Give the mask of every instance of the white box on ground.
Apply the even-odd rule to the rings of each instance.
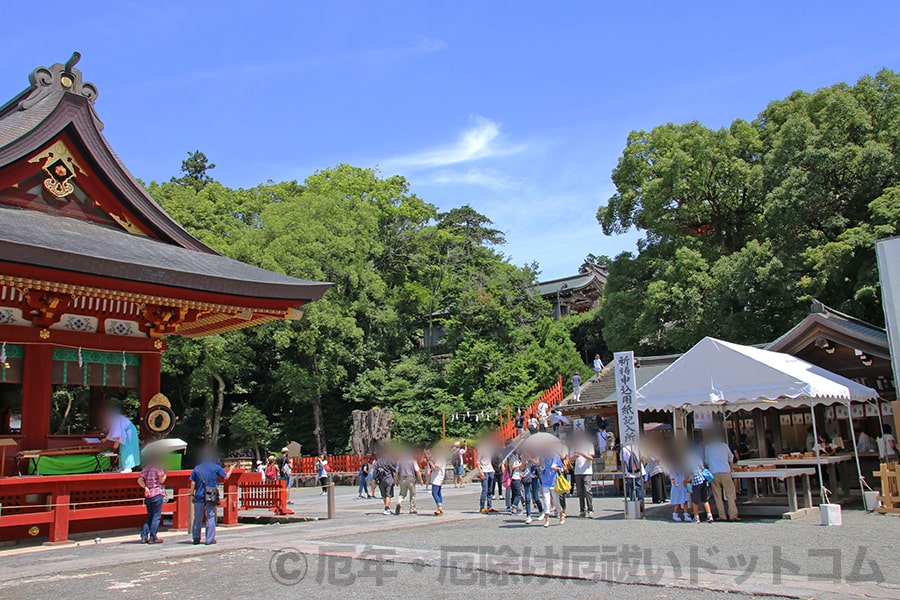
[[[822,526],[838,526],[842,525],[842,521],[841,504],[820,504],[821,522]]]

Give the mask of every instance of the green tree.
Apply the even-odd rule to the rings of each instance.
[[[197,150],[193,152],[188,152],[188,158],[182,162],[181,168],[182,176],[178,178],[173,178],[172,181],[184,185],[191,187],[198,192],[208,184],[213,181],[208,172],[217,166],[211,163],[203,152]]]

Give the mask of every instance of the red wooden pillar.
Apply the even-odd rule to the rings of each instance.
[[[26,348],[23,368],[22,439],[20,449],[42,449],[47,447],[50,428],[52,385],[52,346],[43,344],[31,345]]]
[[[141,354],[140,379],[140,407],[139,416],[141,437],[147,440],[151,434],[144,426],[144,416],[147,412],[149,400],[160,391],[161,354],[155,353]]]

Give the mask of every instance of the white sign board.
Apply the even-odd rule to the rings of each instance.
[[[714,423],[714,414],[712,410],[707,408],[698,407],[693,412],[694,428],[700,430],[712,427]]]
[[[634,367],[634,356],[632,351],[618,352],[614,354],[616,392],[618,400],[617,404],[618,414],[618,432],[621,446],[636,446],[639,441],[639,420],[636,399],[636,385]]]
[[[900,237],[894,237],[876,242],[876,254],[882,293],[882,304],[884,312],[893,369],[895,385],[900,374],[900,311],[900,257]]]
[[[578,418],[573,420],[573,432],[585,432],[585,420],[582,418]]]

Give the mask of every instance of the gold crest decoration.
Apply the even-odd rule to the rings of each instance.
[[[58,141],[40,154],[29,160],[30,163],[36,163],[43,160],[42,170],[49,176],[43,182],[44,187],[57,198],[63,198],[71,194],[74,190],[71,180],[77,177],[76,171],[86,176],[85,172],[72,156],[68,149],[62,141]]]

